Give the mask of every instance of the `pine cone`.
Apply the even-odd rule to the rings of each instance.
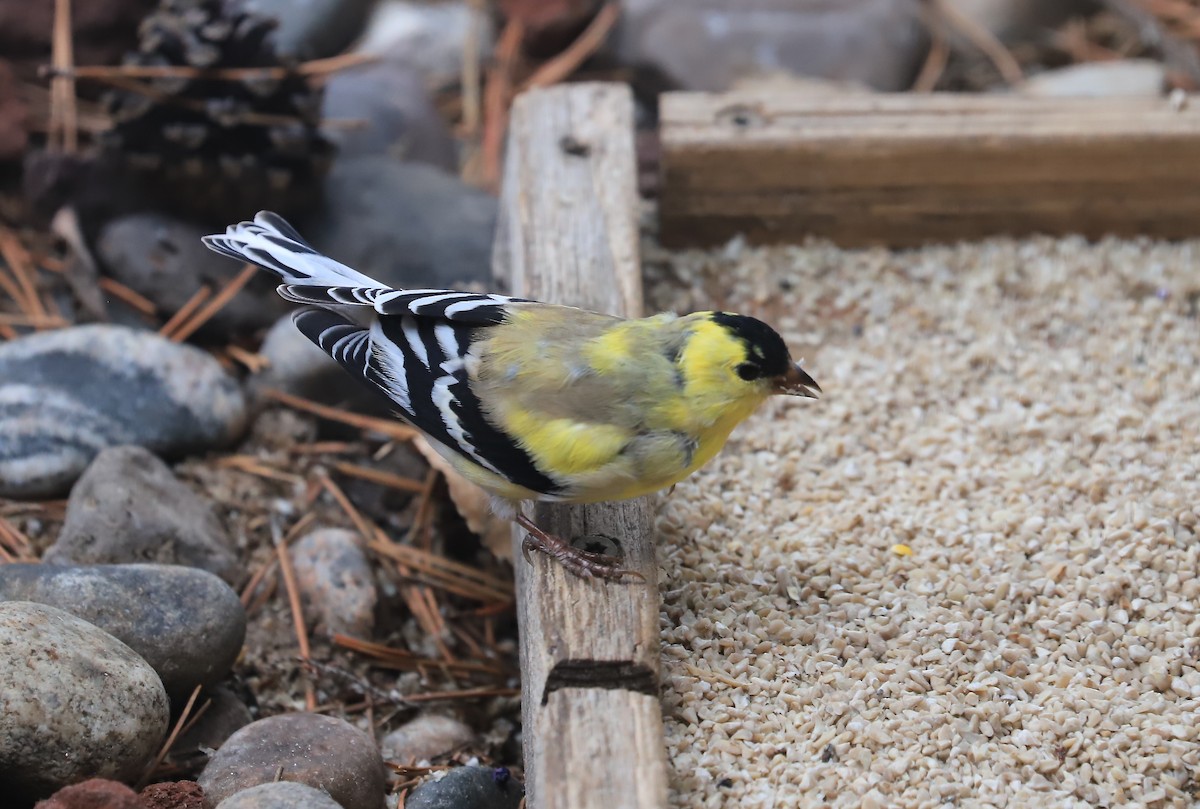
[[[319,182],[329,163],[334,147],[319,134],[320,91],[296,74],[281,78],[257,78],[235,81],[195,78],[136,79],[145,91],[117,90],[107,95],[105,104],[116,125],[104,138],[105,149],[119,158],[173,212],[224,220],[264,208],[294,212],[309,205],[319,193]],[[160,5],[140,26],[138,50],[124,60],[128,66],[186,66],[200,69],[282,67],[269,42],[275,21],[246,12],[229,0],[161,0]]]

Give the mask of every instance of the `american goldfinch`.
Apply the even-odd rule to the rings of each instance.
[[[281,216],[261,211],[253,221],[230,226],[224,234],[204,237],[210,249],[260,266],[280,276],[279,295],[291,301],[328,307],[364,307],[363,325],[327,309],[307,309],[294,315],[297,328],[351,373],[381,390],[398,408],[400,417],[424,434],[433,448],[464,476],[490,493],[496,513],[516,521],[527,533],[524,549],[546,552],[578,575],[617,578],[624,574],[615,559],[581,550],[541,529],[518,509],[521,501],[584,503],[632,498],[672,486],[708,462],[722,447],[733,429],[773,393],[815,398],[821,388],[790,356],[782,338],[765,323],[751,317],[717,311],[627,319],[511,297],[433,289],[392,289],[314,250]]]

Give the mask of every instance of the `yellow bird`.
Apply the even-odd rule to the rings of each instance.
[[[314,250],[281,216],[261,211],[253,221],[230,226],[224,234],[204,237],[210,249],[260,266],[280,276],[279,294],[288,300],[321,306],[361,306],[371,316],[365,326],[327,309],[307,309],[294,315],[297,328],[351,373],[381,390],[399,409],[399,416],[418,430],[456,470],[491,494],[495,512],[518,523],[527,533],[524,549],[546,552],[577,575],[616,578],[624,574],[616,559],[576,549],[563,539],[542,530],[518,509],[521,501],[584,503],[632,498],[672,486],[704,465],[721,449],[733,429],[774,393],[816,398],[821,388],[790,356],[782,338],[764,322],[747,316],[714,311],[624,319],[574,308],[496,295],[432,289],[392,289]]]

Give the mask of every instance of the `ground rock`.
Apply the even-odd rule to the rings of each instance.
[[[305,224],[301,232],[319,250],[369,276],[396,287],[450,288],[471,282],[492,284],[491,255],[497,207],[495,198],[462,182],[456,177],[425,164],[402,162],[390,157],[375,155],[336,161],[325,181],[325,200],[321,212]]]
[[[405,809],[519,809],[524,793],[523,787],[504,770],[472,766],[452,768],[442,779],[428,781],[414,789],[406,800]]]
[[[233,734],[211,759],[198,780],[211,806],[247,788],[277,780],[292,781],[323,789],[345,809],[381,809],[384,801],[385,779],[383,763],[373,739],[342,719],[306,713],[278,715],[256,721]]]
[[[635,3],[620,21],[616,46],[618,57],[626,63],[656,69],[674,86],[685,90],[720,91],[749,76],[785,73],[861,83],[883,92],[908,89],[926,53],[928,38],[916,0],[696,0],[684,4],[658,1]]]
[[[480,64],[489,56],[492,37],[492,23],[487,11],[482,8],[476,9],[466,0],[448,0],[444,2],[430,3],[417,0],[382,0],[376,6],[356,50],[388,58],[401,58],[415,67],[428,88],[435,89],[460,81],[466,41],[472,30],[478,33],[475,47]]]
[[[193,347],[175,344],[155,334],[119,326],[87,325],[29,335],[0,345],[0,497],[50,497],[62,494],[104,447],[135,444],[164,455],[180,455],[190,451],[211,449],[227,444],[241,432],[245,419],[245,401],[238,385],[211,356]]]
[[[457,171],[457,149],[449,129],[430,99],[421,73],[400,55],[337,72],[326,80],[321,117],[327,120],[361,121],[364,125],[351,128],[329,130],[328,137],[337,144],[339,159],[370,154],[389,155],[400,160],[427,163],[450,172]]]
[[[160,312],[168,315],[181,309],[201,287],[206,286],[215,291],[221,289],[242,270],[242,265],[208,249],[201,241],[211,230],[156,212],[141,212],[114,219],[101,229],[96,246],[96,252],[107,274],[155,303]],[[276,294],[277,279],[269,273],[261,271],[196,333],[198,338],[223,341],[236,334],[248,333],[268,326],[292,306]]]
[[[49,798],[36,804],[35,809],[147,809],[137,794],[127,786],[118,782],[102,779],[93,779],[62,788]]]
[[[243,0],[242,7],[259,15],[277,20],[279,25],[272,34],[275,53],[287,59],[306,60],[330,57],[342,52],[361,32],[375,0]]]
[[[377,593],[373,572],[357,533],[344,529],[333,528],[313,531],[294,544],[292,551],[292,559],[300,592],[309,607],[308,614],[317,616],[316,630],[328,635],[341,634],[367,639],[371,637],[374,626]]]
[[[185,699],[197,685],[210,685],[225,677],[239,654],[245,632],[246,615],[237,594],[219,578],[202,570],[168,565],[127,565],[61,566],[50,564],[13,564],[0,566],[0,601],[31,601],[59,608],[89,622],[124,642],[156,670],[170,696]]]
[[[160,783],[149,785],[141,791],[140,796],[144,809],[206,809],[201,788],[194,781],[177,781]]]
[[[55,543],[45,552],[44,561],[59,564],[153,562],[199,568],[214,573],[230,583],[237,583],[244,574],[233,551],[233,543],[210,503],[177,479],[164,462],[140,447],[126,446],[107,449],[99,454],[72,490],[63,527]]]
[[[223,800],[216,809],[341,809],[341,805],[324,791],[297,782],[277,782],[258,785],[237,793]]]
[[[405,763],[432,759],[437,756],[453,751],[470,743],[475,739],[475,733],[470,727],[456,718],[435,714],[426,714],[417,717],[383,737],[381,744],[381,750],[384,758],[389,761]]]
[[[1085,63],[1052,70],[1031,77],[1016,89],[1023,95],[1043,97],[1135,97],[1154,98],[1162,95],[1166,86],[1166,67],[1159,62],[1146,59],[1131,59],[1106,62]]]
[[[6,801],[19,802],[51,794],[54,790],[89,777],[129,780],[139,776],[167,733],[170,703],[160,680],[149,664],[122,642],[92,624],[56,608],[29,602],[0,602],[0,703],[3,707],[3,720],[0,724],[0,765]]]

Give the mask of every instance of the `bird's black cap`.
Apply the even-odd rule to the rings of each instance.
[[[760,370],[763,377],[777,377],[787,374],[793,365],[787,348],[781,336],[767,324],[753,317],[721,312],[713,313],[713,321],[728,329],[747,344],[748,360],[754,363]]]

